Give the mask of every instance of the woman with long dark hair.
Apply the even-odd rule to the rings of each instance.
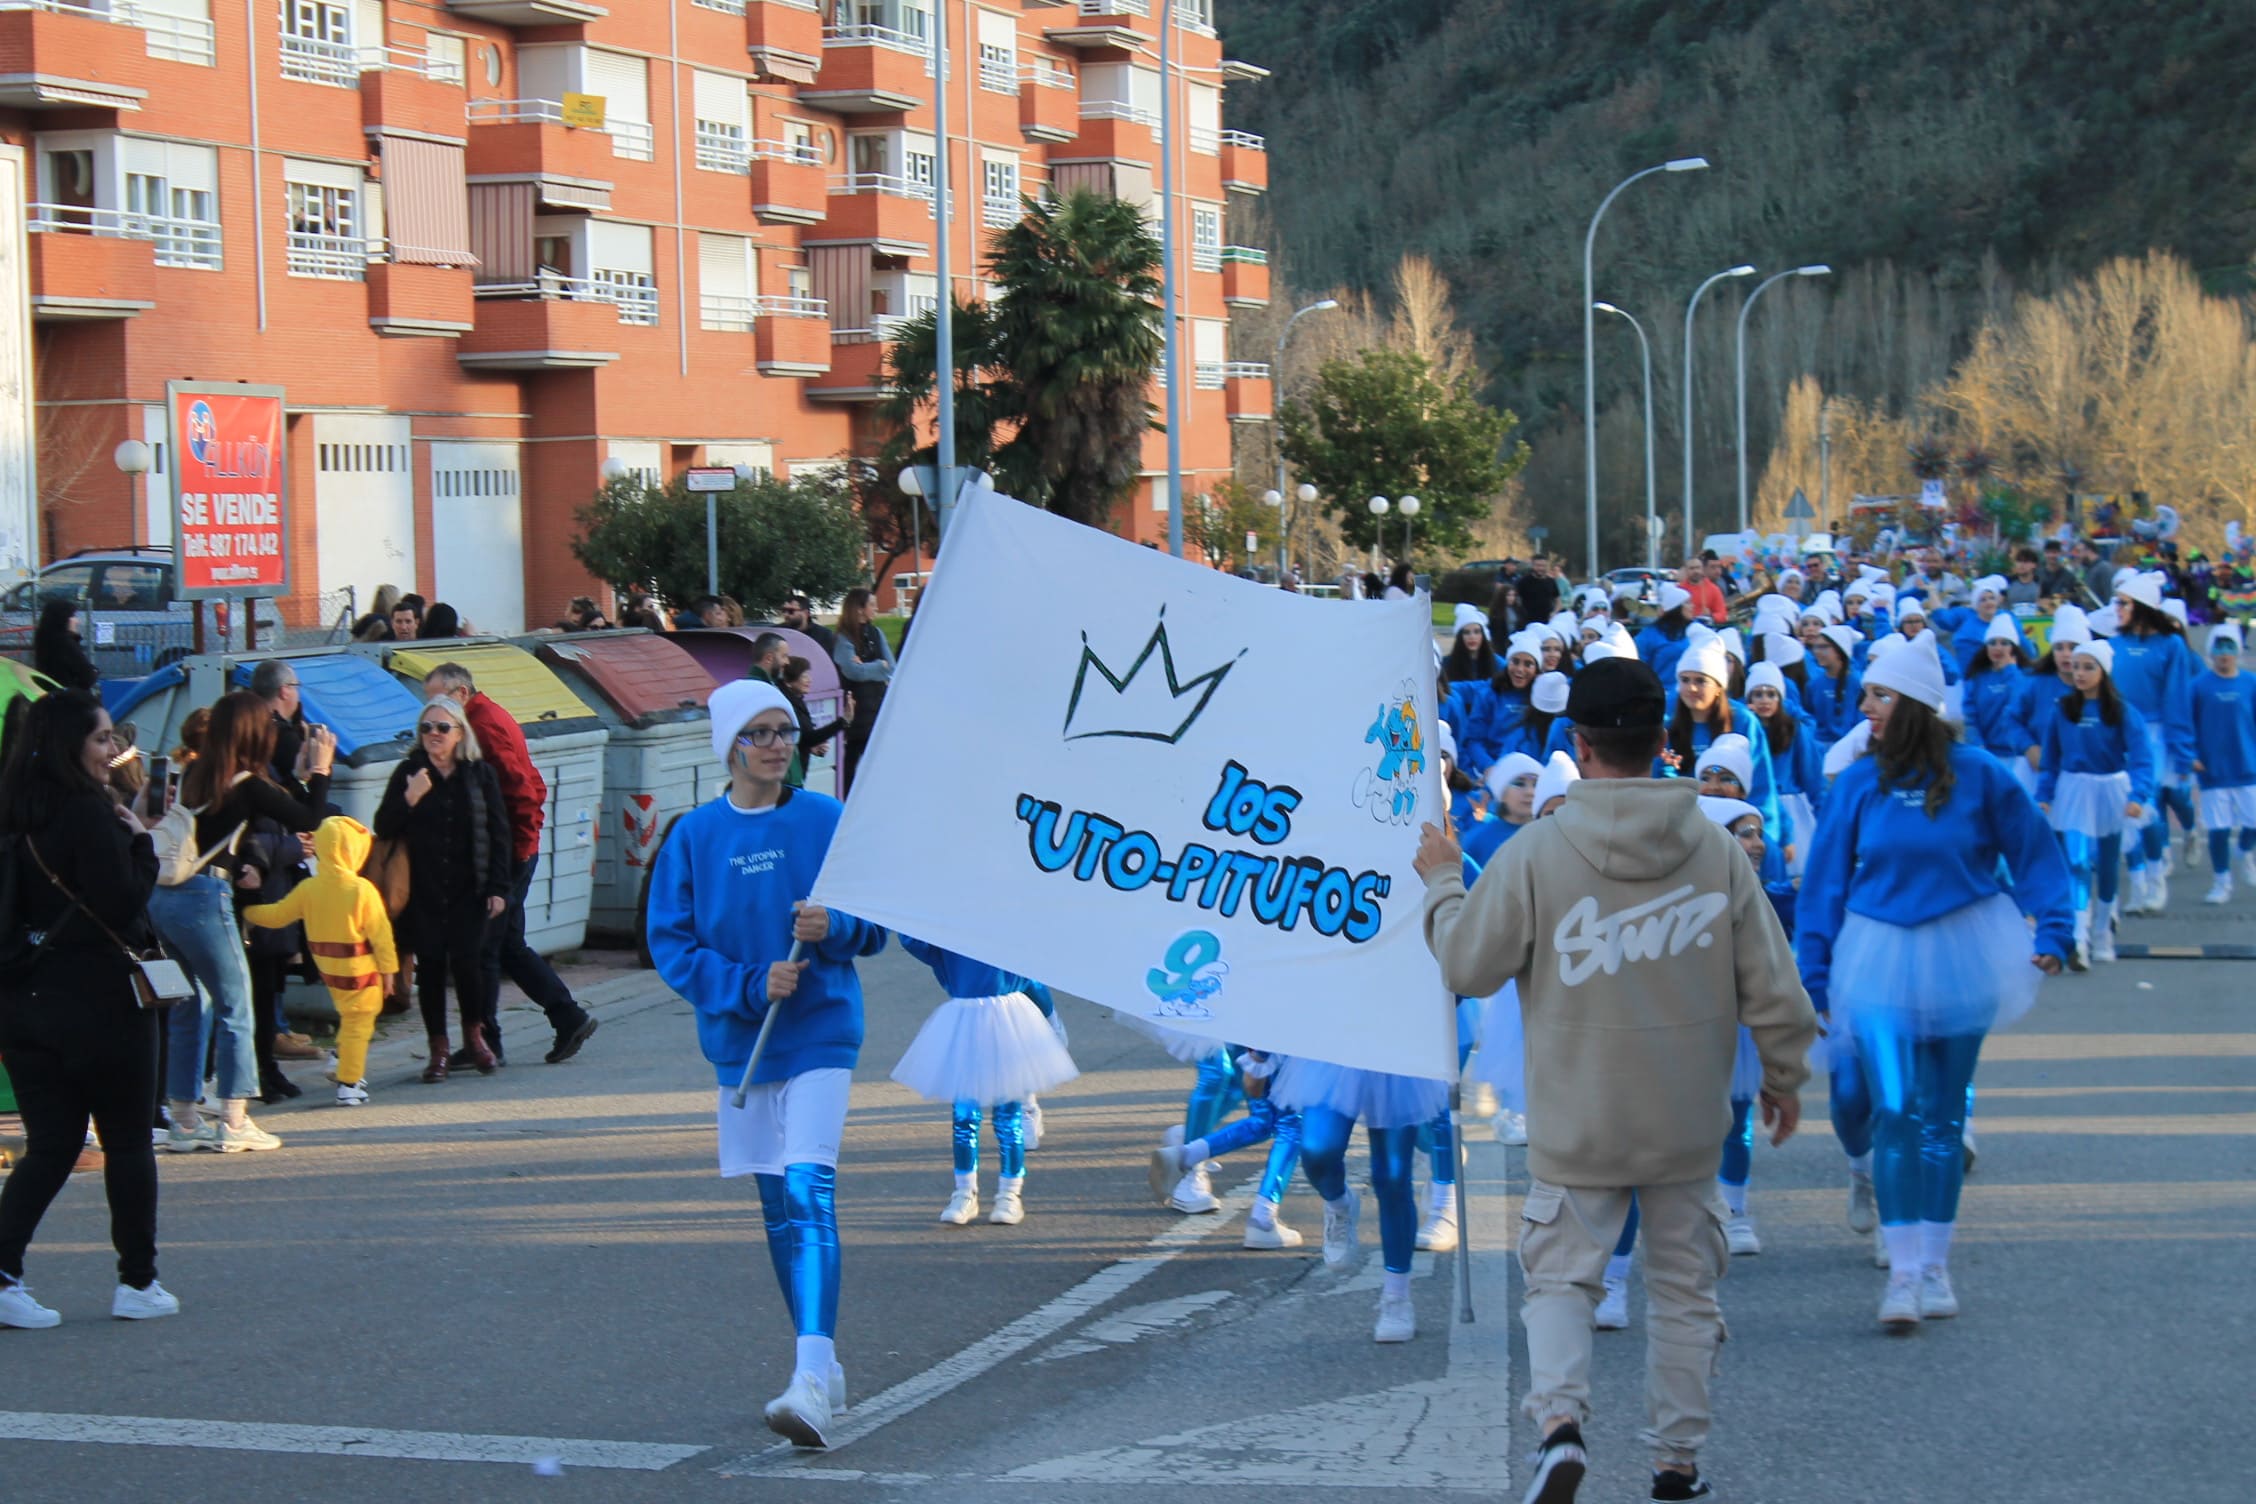
[[[1960,1312],[1947,1264],[1963,1178],[1963,1129],[1967,1095],[1985,1036],[2029,1010],[2043,975],[2057,974],[2072,942],[2067,874],[2035,803],[1995,758],[1959,744],[1942,714],[1946,689],[1940,659],[1927,645],[1913,642],[1872,663],[1865,676],[1864,707],[1874,752],[1843,770],[1829,796],[1799,892],[1797,950],[1806,987],[1830,1022],[1836,1049],[1850,1045],[1873,1106],[1872,1176],[1890,1272],[1878,1315],[1883,1328],[1898,1333]]]
[[[157,1171],[147,1123],[157,1086],[158,1018],[138,1005],[125,948],[152,945],[145,909],[158,871],[152,843],[135,814],[112,800],[106,782],[117,745],[110,719],[90,692],[65,689],[28,706],[11,729],[0,779],[0,833],[15,838],[16,932],[0,939],[11,963],[0,986],[0,1045],[26,1128],[26,1155],[0,1185],[0,1327],[51,1328],[62,1318],[36,1301],[24,1281],[26,1250],[46,1210],[73,1172],[91,1118],[106,1149],[104,1180],[119,1271],[111,1315],[137,1320],[175,1314],[180,1305],[156,1280]]]
[[[246,951],[234,910],[233,889],[254,867],[245,862],[244,837],[262,819],[294,834],[312,832],[323,817],[335,744],[334,734],[310,727],[306,741],[306,798],[301,802],[272,779],[275,722],[267,701],[248,689],[226,694],[212,708],[199,755],[181,782],[180,801],[195,812],[193,844],[205,865],[181,883],[158,887],[148,904],[151,920],[197,984],[198,997],[173,1007],[168,1025],[167,1084],[171,1123],[166,1147],[174,1152],[270,1150],[282,1144],[247,1117],[248,1099],[261,1095],[260,1060],[272,1068],[272,1018],[258,1019]],[[210,1122],[200,1111],[202,1064],[216,1037],[220,1120]]]
[[[1743,702],[1729,697],[1733,660],[1721,636],[1710,633],[1680,655],[1676,677],[1676,704],[1667,728],[1663,754],[1654,767],[1654,776],[1695,776],[1699,757],[1716,737],[1734,733],[1749,735],[1756,725],[1752,710]],[[1764,814],[1766,842],[1782,852],[1790,842],[1780,806],[1767,740],[1750,738],[1752,780],[1742,796]]]
[[[2031,713],[2036,704],[2037,683],[2030,675],[2030,658],[2024,641],[2011,615],[1995,614],[1985,632],[1981,652],[1972,658],[1965,682],[1963,702],[1970,741],[2006,762],[2024,788],[2034,793],[2040,744]]]
[[[49,598],[42,606],[33,637],[32,667],[63,688],[93,691],[102,676],[81,646],[78,624],[78,608],[74,602],[61,598]]]
[[[2119,694],[2112,671],[2117,656],[2112,643],[2095,641],[2078,644],[2072,656],[2072,690],[2060,698],[2042,726],[2041,770],[2035,793],[2062,842],[2075,901],[2075,961],[2114,962],[2113,922],[2125,837],[2151,808],[2160,772],[2142,715]],[[2096,905],[2086,909],[2096,887]]]
[[[1686,651],[1688,630],[1691,624],[1691,594],[1678,583],[1662,583],[1656,596],[1660,615],[1634,639],[1639,657],[1649,664],[1665,686],[1671,681],[1678,658]]]
[[[2156,797],[2134,829],[2136,840],[2126,847],[2132,879],[2125,912],[2160,912],[2168,902],[2167,819],[2159,801],[2184,796],[2182,815],[2189,823],[2192,764],[2197,758],[2192,721],[2191,683],[2203,667],[2186,640],[2183,626],[2163,609],[2164,576],[2148,572],[2120,581],[2113,596],[2117,623],[2111,679],[2123,700],[2140,715],[2155,765]]]
[[[872,732],[895,665],[890,647],[875,621],[870,590],[858,588],[844,596],[837,626],[833,658],[854,702],[854,713],[844,739],[845,756],[842,769],[842,792],[848,791]]]
[[[1818,643],[1809,650],[1818,671],[1804,685],[1804,702],[1819,736],[1828,746],[1848,733],[1855,723],[1862,690],[1862,678],[1853,659],[1860,636],[1854,628],[1839,624],[1822,627]]]
[[[1499,667],[1489,633],[1489,619],[1477,607],[1460,602],[1455,609],[1455,625],[1452,645],[1442,664],[1445,685],[1488,681],[1494,677]]]
[[[1465,684],[1452,686],[1447,714],[1455,731],[1464,767],[1480,775],[1504,754],[1504,740],[1529,704],[1533,683],[1541,672],[1541,645],[1546,635],[1538,628],[1529,628],[1514,636],[1508,644],[1500,670],[1484,685]]]
[[[1747,703],[1760,730],[1759,740],[1765,742],[1790,840],[1781,854],[1789,876],[1798,880],[1804,869],[1825,793],[1821,751],[1815,731],[1796,715],[1788,702],[1788,681],[1777,663],[1766,661],[1749,670]]]

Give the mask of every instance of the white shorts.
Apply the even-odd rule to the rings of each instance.
[[[751,1174],[781,1175],[790,1164],[817,1164],[835,1169],[850,1100],[852,1072],[845,1068],[824,1068],[803,1073],[779,1082],[754,1085],[742,1110],[733,1106],[734,1087],[718,1088],[719,1174],[726,1179]]]
[[[2256,829],[2256,784],[2228,788],[2202,787],[2199,794],[2199,813],[2203,828],[2209,830]]]

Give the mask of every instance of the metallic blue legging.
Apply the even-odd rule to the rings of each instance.
[[[835,1211],[836,1169],[814,1164],[787,1165],[784,1175],[759,1174],[755,1177],[762,1203],[768,1247],[776,1276],[793,1318],[797,1335],[832,1337],[835,1332],[841,1273],[841,1254]]]
[[[1289,1185],[1294,1166],[1298,1160],[1303,1136],[1303,1119],[1299,1112],[1282,1112],[1267,1099],[1250,1099],[1246,1116],[1205,1135],[1209,1155],[1217,1158],[1268,1139],[1272,1142],[1258,1194],[1271,1202],[1281,1201]]]
[[[991,1115],[992,1126],[997,1145],[1000,1175],[1006,1179],[1023,1177],[1025,1160],[1023,1103],[1007,1102],[994,1105]],[[961,1099],[953,1105],[953,1169],[960,1174],[975,1174],[979,1160],[980,1103]]]
[[[1418,1130],[1415,1125],[1388,1129],[1366,1129],[1371,1151],[1371,1180],[1377,1198],[1384,1267],[1390,1273],[1409,1273],[1413,1263],[1417,1220],[1413,1179]],[[1356,1120],[1326,1107],[1311,1107],[1303,1110],[1302,1164],[1314,1189],[1327,1201],[1337,1201],[1347,1193],[1345,1154]]]
[[[1848,1157],[1858,1159],[1871,1152],[1873,1145],[1873,1103],[1860,1062],[1854,1050],[1845,1049],[1838,1052],[1829,1065],[1829,1103],[1832,1125],[1839,1143]]]
[[[2220,876],[2230,871],[2233,843],[2231,830],[2213,830],[2208,833],[2209,847],[2212,871]],[[2239,830],[2239,850],[2244,854],[2256,848],[2256,827]]]
[[[1977,1034],[1932,1038],[1913,1038],[1888,1018],[1860,1018],[1856,1030],[1859,1061],[1873,1105],[1872,1128],[1875,1189],[1882,1223],[1954,1222],[1963,1180],[1962,1137],[1969,1095],[1984,1036]]]
[[[2099,900],[2111,904],[2117,896],[2125,837],[2121,834],[2096,838],[2069,832],[2060,832],[2058,837],[2070,874],[2072,903],[2075,913],[2089,908],[2095,879]],[[2161,855],[2158,846],[2154,856]]]
[[[1419,1129],[1420,1146],[1428,1152],[1431,1180],[1436,1185],[1455,1185],[1457,1176],[1457,1154],[1451,1110],[1447,1107]],[[1475,1005],[1471,999],[1459,998],[1457,1017],[1457,1046],[1461,1076],[1476,1041],[1470,1026]]]
[[[1198,1061],[1196,1079],[1186,1106],[1184,1125],[1184,1141],[1210,1136],[1219,1126],[1235,1101],[1244,1100],[1234,1050],[1226,1048]]]
[[[1746,1186],[1751,1174],[1754,1118],[1751,1100],[1735,1099],[1731,1102],[1733,1114],[1730,1132],[1723,1144],[1718,1179],[1732,1186]]]

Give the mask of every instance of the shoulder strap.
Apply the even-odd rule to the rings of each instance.
[[[131,959],[139,959],[135,950],[104,921],[89,908],[77,896],[51,869],[38,851],[35,842],[26,833],[25,844],[48,881],[71,905],[95,923],[97,927]]]

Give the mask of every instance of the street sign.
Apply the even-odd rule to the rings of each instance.
[[[737,476],[733,467],[691,467],[684,472],[686,488],[691,493],[729,492],[733,490],[737,482]]]
[[[1784,514],[1786,518],[1791,520],[1810,519],[1815,517],[1814,509],[1801,488],[1796,488]]]
[[[607,109],[605,96],[574,92],[565,92],[561,101],[561,123],[569,128],[603,130],[606,125]]]

